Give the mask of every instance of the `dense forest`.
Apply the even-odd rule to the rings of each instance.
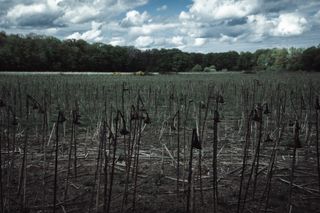
[[[177,49],[162,49],[140,50],[133,47],[127,47],[113,46],[102,43],[96,43],[90,44],[83,40],[60,40],[54,37],[43,36],[34,34],[24,35],[8,35],[4,32],[0,32],[0,71],[92,71],[101,72],[105,71],[112,72],[134,72],[138,71],[149,72],[187,72],[191,71],[198,72],[204,71],[205,72],[226,70],[239,71],[247,70],[248,71],[268,70],[273,71],[296,71],[300,70],[309,71],[320,71],[320,45],[304,49],[300,48],[262,49],[257,50],[253,53],[249,52],[240,52],[232,51],[220,53],[210,53],[206,54],[198,53],[187,53]]]

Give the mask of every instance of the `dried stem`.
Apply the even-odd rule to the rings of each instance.
[[[250,144],[250,140],[251,134],[250,136],[251,130],[250,131],[251,121],[251,117],[249,113],[247,120],[246,132],[244,148],[243,155],[242,167],[241,174],[240,184],[239,191],[238,200],[237,209],[237,213],[241,212],[240,211],[241,200],[242,194],[243,183],[244,179],[244,175],[247,165],[247,161],[248,151]]]

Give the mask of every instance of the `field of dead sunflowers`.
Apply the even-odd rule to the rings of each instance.
[[[320,167],[319,144],[320,82],[319,74],[263,74],[238,74],[170,76],[146,76],[18,75],[0,75],[0,179],[0,212],[169,212],[300,212],[320,212]]]

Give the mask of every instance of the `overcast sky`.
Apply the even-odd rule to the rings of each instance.
[[[156,48],[178,48],[184,51],[203,52],[217,52],[233,50],[240,51],[253,51],[259,48],[286,47],[306,47],[320,44],[320,0],[0,0],[0,30],[8,33],[23,34],[33,33],[53,36],[63,39],[73,38],[78,39],[83,39],[89,42],[102,42],[114,45],[134,46],[141,49]]]

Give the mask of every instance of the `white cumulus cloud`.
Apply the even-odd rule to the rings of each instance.
[[[7,17],[12,19],[15,20],[24,16],[28,16],[34,14],[40,14],[45,12],[46,11],[46,7],[44,4],[40,4],[26,5],[18,4],[20,5],[17,5],[7,12]]]
[[[254,15],[248,16],[248,23],[250,30],[251,28],[251,33],[250,37],[252,41],[261,41],[267,36],[285,37],[292,36],[300,35],[305,32],[308,28],[307,24],[308,24],[307,20],[303,17],[296,13],[286,13],[284,14],[280,14],[279,17],[269,19],[265,16],[260,14],[258,15]]]
[[[222,0],[224,1],[218,0],[193,0],[193,3],[190,8],[188,12],[181,12],[180,17],[182,19],[190,18],[194,18],[198,20],[217,20],[231,18],[239,18],[244,17],[250,14],[256,10],[259,5],[259,0]]]
[[[184,37],[180,36],[174,36],[173,38],[172,36],[171,42],[173,45],[178,46],[183,46],[185,44],[185,40]]]
[[[101,29],[103,24],[98,22],[92,21],[91,26],[91,30],[87,31],[83,33],[76,32],[66,37],[68,39],[81,39],[89,41],[99,42],[103,40],[102,34],[102,30]]]
[[[194,41],[194,46],[199,46],[197,47],[205,45],[207,43],[208,39],[206,38],[195,38]]]
[[[299,35],[303,33],[307,28],[307,21],[305,18],[298,15],[294,13],[289,13],[287,14],[281,14],[277,20],[276,21],[276,29],[275,27],[272,31],[272,34],[276,36],[290,36]]]
[[[62,18],[64,21],[74,23],[79,23],[84,22],[98,16],[100,12],[99,9],[98,9],[93,6],[87,5],[81,5],[83,6],[79,6],[71,10],[66,10],[64,15]]]
[[[163,11],[167,10],[168,6],[167,8],[167,5],[162,5],[162,6],[157,8],[157,11]]]
[[[155,41],[152,37],[148,36],[139,36],[135,41],[135,43],[136,47],[141,48],[146,48],[150,46],[155,43]]]
[[[126,42],[124,38],[120,37],[112,37],[110,42],[109,43],[110,45],[117,46],[122,46],[126,44]]]
[[[315,18],[319,21],[320,21],[320,10],[315,14]]]
[[[130,28],[129,33],[129,34],[134,35],[148,35],[153,34],[159,32],[166,32],[166,30],[170,30],[176,28],[177,26],[177,24],[171,23],[152,23],[148,24],[145,24],[141,26],[135,26]]]
[[[54,21],[60,17],[62,11],[59,9],[58,5],[60,1],[58,0],[45,0],[47,1],[42,1],[36,2],[32,4],[17,4],[10,8],[7,12],[5,17],[6,21],[12,25],[37,26],[49,25],[53,25]]]
[[[151,21],[150,18],[149,14],[146,11],[141,14],[137,11],[136,10],[132,10],[126,13],[126,17],[121,21],[121,26],[126,27],[136,26],[140,26],[149,21]]]
[[[239,38],[240,37],[232,37],[227,35],[221,34],[221,37],[219,39],[220,42],[233,43],[237,42]]]
[[[70,0],[14,0],[10,3],[11,0],[4,0],[5,5],[2,9],[2,3],[0,3],[0,23],[10,26],[33,26],[56,25],[65,26],[75,24],[82,24],[89,23],[93,20],[99,22],[110,20],[114,17],[119,15],[126,11],[131,10],[139,6],[146,4],[149,0]],[[142,14],[143,18],[146,14]]]

